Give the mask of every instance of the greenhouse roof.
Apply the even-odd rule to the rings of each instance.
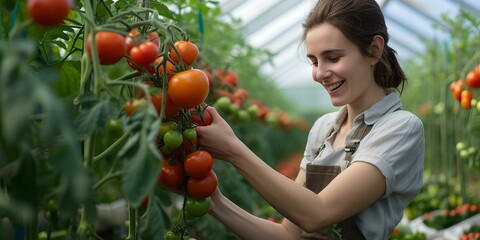
[[[244,28],[243,32],[246,39],[252,46],[268,50],[275,54],[272,64],[263,64],[262,69],[266,76],[271,76],[279,88],[283,89],[288,94],[302,96],[300,100],[304,98],[304,104],[311,104],[313,100],[307,96],[318,98],[318,94],[327,95],[311,78],[311,69],[303,51],[299,47],[302,30],[301,24],[316,0],[265,0],[261,1],[249,0],[219,0],[222,9],[226,15],[241,20]],[[474,13],[480,15],[480,0],[377,0],[383,9],[391,39],[389,45],[397,51],[400,62],[412,58],[425,51],[425,40],[434,40],[444,41],[448,40],[444,32],[435,26],[442,26],[441,15],[455,16],[461,8]],[[329,106],[328,96],[323,104],[316,104],[320,106]]]

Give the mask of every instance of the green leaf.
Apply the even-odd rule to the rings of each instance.
[[[74,96],[79,90],[80,86],[80,77],[81,65],[80,61],[65,61],[59,66],[60,76],[59,80],[53,83],[53,87],[55,91],[58,95],[60,97]]]
[[[85,139],[92,135],[94,131],[99,129],[103,130],[108,120],[116,117],[118,112],[115,104],[108,100],[98,101],[93,107],[82,110],[75,120],[75,128],[80,139],[84,140]]]
[[[166,5],[159,2],[152,2],[151,5],[152,8],[156,10],[159,14],[160,15],[166,17],[170,19],[175,19],[175,16]]]
[[[154,235],[155,236],[163,236],[167,228],[171,223],[170,218],[162,206],[158,201],[157,196],[153,196],[153,200],[150,204],[148,213],[147,218],[146,228],[142,231],[145,238],[150,239],[155,239]]]
[[[132,203],[134,207],[139,207],[144,198],[146,196],[151,192],[157,181],[157,177],[160,170],[161,164],[160,165],[161,156],[157,150],[152,151],[153,149],[148,145],[151,145],[153,141],[148,139],[148,135],[145,128],[141,132],[137,133],[138,137],[132,138],[127,142],[126,147],[128,147],[128,151],[123,151],[120,153],[121,157],[125,163],[124,167],[123,184],[124,192],[128,201]]]

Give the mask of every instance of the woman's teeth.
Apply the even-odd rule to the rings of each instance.
[[[346,80],[339,82],[337,82],[337,83],[326,86],[329,91],[333,91],[339,88],[345,81]]]

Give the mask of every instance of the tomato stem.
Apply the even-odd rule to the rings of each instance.
[[[137,216],[137,212],[135,208],[133,207],[131,207],[131,203],[129,201],[128,213],[129,211],[129,227],[128,225],[129,232],[127,238],[126,236],[126,240],[131,240],[136,239],[136,230]]]
[[[92,188],[94,190],[96,190],[104,184],[110,180],[115,178],[118,177],[122,176],[123,172],[122,170],[112,173],[110,173],[105,176],[96,183],[94,185]]]
[[[130,134],[128,132],[126,133],[125,133],[111,145],[104,151],[98,155],[94,157],[93,158],[93,163],[98,162],[96,161],[102,160],[114,153],[124,145],[127,141]]]

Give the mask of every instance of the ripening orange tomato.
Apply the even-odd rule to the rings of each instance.
[[[202,70],[196,69],[191,69],[176,74],[169,80],[168,85],[168,94],[171,98],[172,102],[176,105],[182,108],[194,108],[202,104],[207,97],[209,92],[209,86],[208,79],[206,75]]]

